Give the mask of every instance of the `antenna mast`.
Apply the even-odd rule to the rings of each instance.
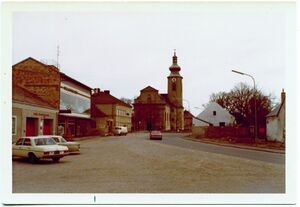
[[[59,46],[57,46],[57,67],[59,70],[59,54],[60,50],[59,52]]]

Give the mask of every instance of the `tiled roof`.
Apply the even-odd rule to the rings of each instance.
[[[31,92],[26,89],[15,84],[12,87],[13,91],[12,92],[13,97],[13,101],[20,101],[18,102],[33,104],[50,108],[56,108],[51,105],[51,104],[42,98],[35,94]]]
[[[280,111],[281,111],[281,110],[283,106],[284,102],[281,103],[277,105],[276,106],[266,117],[278,116]]]
[[[98,92],[92,95],[92,103],[95,104],[116,104],[128,107],[128,108],[132,108],[131,105],[128,104],[115,97],[110,94],[106,92]]]

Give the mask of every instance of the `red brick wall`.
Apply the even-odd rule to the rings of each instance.
[[[189,113],[191,112],[184,111],[184,130],[187,131],[191,131],[192,129],[192,121],[193,119],[191,114]]]
[[[208,137],[216,138],[227,137],[250,137],[250,131],[248,127],[221,127],[209,126],[208,128],[207,126],[206,135]]]
[[[59,100],[60,90],[60,76],[59,71],[55,69],[55,67],[48,66],[35,60],[31,58],[29,58],[13,66],[12,78],[13,84],[16,84],[39,96],[47,102],[53,107],[59,109],[60,99]]]

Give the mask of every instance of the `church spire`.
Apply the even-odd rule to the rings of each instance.
[[[176,49],[174,49],[173,62],[171,66],[169,68],[171,72],[179,72],[181,69],[179,65],[177,63]]]

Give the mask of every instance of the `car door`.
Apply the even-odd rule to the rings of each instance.
[[[31,140],[29,138],[25,138],[22,145],[20,147],[20,152],[21,156],[26,157],[27,157],[29,151],[31,151]]]
[[[21,149],[23,144],[24,138],[20,138],[16,143],[16,144],[13,145],[13,155],[16,156],[22,156],[21,153]]]

